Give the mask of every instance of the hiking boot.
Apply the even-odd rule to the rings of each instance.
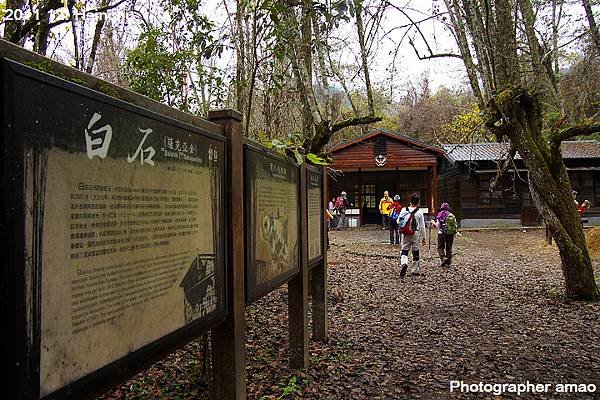
[[[443,267],[449,268],[450,266],[450,261],[451,263],[450,259],[446,258],[445,257],[441,265]]]
[[[412,266],[412,274],[414,275],[418,275],[419,273],[419,269],[420,261],[413,261]]]
[[[401,267],[400,275],[401,281],[405,276],[407,271],[408,265],[409,264],[402,264]]]

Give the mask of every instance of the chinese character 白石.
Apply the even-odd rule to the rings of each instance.
[[[92,126],[102,118],[101,114],[95,112],[88,124],[87,128],[85,129],[85,133],[87,156],[90,159],[96,156],[103,159],[107,156],[112,136],[112,127],[107,124],[97,129],[91,130]]]
[[[149,134],[153,132],[152,128],[144,129],[138,128],[141,133],[144,133],[144,136],[140,142],[135,152],[132,156],[128,154],[127,160],[129,164],[134,161],[139,155],[142,166],[145,162],[146,163],[154,166],[154,162],[152,158],[155,154],[155,149],[151,146],[145,147],[147,148],[142,149],[145,141]]]

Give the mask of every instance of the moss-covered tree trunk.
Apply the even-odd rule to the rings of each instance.
[[[581,300],[596,300],[600,298],[600,294],[597,288],[581,222],[573,199],[569,177],[560,152],[560,143],[562,139],[569,136],[570,132],[560,131],[553,132],[550,142],[542,135],[542,113],[539,99],[522,87],[510,87],[494,97],[488,108],[487,125],[498,137],[507,136],[515,150],[519,153],[529,172],[529,188],[538,210],[543,219],[550,228],[555,238],[560,254],[567,298]]]

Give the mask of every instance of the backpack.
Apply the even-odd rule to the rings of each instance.
[[[442,233],[449,235],[456,234],[458,230],[458,226],[456,218],[454,214],[450,213],[449,213],[444,222],[442,231],[444,232]]]
[[[396,206],[393,206],[393,210],[390,216],[390,217],[393,221],[397,221],[399,214]]]
[[[343,209],[345,205],[344,198],[340,196],[340,197],[337,198],[334,205],[335,209]]]
[[[410,213],[408,205],[400,214],[398,218],[399,233],[409,236],[415,234],[418,228],[416,220],[414,216],[419,209],[418,207],[411,212]]]

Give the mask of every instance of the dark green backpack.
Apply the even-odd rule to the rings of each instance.
[[[458,231],[458,226],[456,218],[454,214],[451,213],[450,212],[444,222],[444,228],[443,230],[444,234],[449,234],[447,235],[456,234]]]

